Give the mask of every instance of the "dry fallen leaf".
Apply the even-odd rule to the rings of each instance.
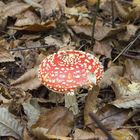
[[[29,25],[40,24],[40,20],[38,16],[34,13],[33,12],[28,10],[29,11],[26,11],[18,16],[17,15],[17,19],[15,25],[16,26],[20,27]]]
[[[48,135],[65,136],[69,136],[68,135],[72,129],[74,121],[74,117],[72,113],[73,112],[70,112],[67,108],[61,107],[57,107],[55,108],[54,108],[44,114],[41,115],[39,119],[36,123],[36,124],[32,126],[32,133],[33,133],[35,137],[37,132],[38,134],[38,131],[40,131],[40,135],[44,135],[45,133],[46,137]]]
[[[140,1],[138,0],[133,0],[133,5],[137,7],[140,7]]]
[[[90,112],[96,112],[98,110],[97,105],[97,101],[96,103],[97,99],[97,96],[99,92],[99,88],[100,87],[96,86],[92,88],[94,89],[93,90],[89,92],[85,101],[84,114],[84,124],[88,127],[91,123],[92,125],[92,121],[89,115]]]
[[[0,34],[1,38],[0,43],[1,47],[0,52],[0,106],[4,107],[6,113],[0,110],[0,139],[14,139],[35,140],[33,139],[44,140],[50,139],[59,140],[82,140],[95,139],[104,140],[108,139],[99,126],[89,117],[89,113],[93,112],[104,126],[114,139],[119,140],[136,140],[140,139],[139,132],[139,125],[140,119],[139,115],[140,101],[140,66],[139,57],[140,51],[138,34],[140,27],[140,0],[100,0],[99,9],[97,13],[94,35],[95,40],[93,40],[95,44],[91,46],[91,37],[93,30],[94,17],[98,0],[13,0],[0,0]],[[92,91],[86,86],[76,90],[80,93],[76,95],[80,113],[75,116],[66,108],[64,108],[64,95],[60,94],[54,93],[42,85],[38,77],[38,67],[42,60],[47,56],[60,50],[80,50],[84,52],[92,52],[98,55],[106,56],[113,60],[120,51],[130,43],[131,48],[124,55],[123,53],[119,60],[114,62],[109,61],[108,68],[105,67],[105,72],[101,81],[98,86],[94,86]],[[88,79],[93,82],[96,81],[93,74],[89,74]],[[105,58],[101,56],[101,62]],[[136,40],[135,44],[132,40]],[[25,128],[20,124],[24,124]]]
[[[121,77],[117,79],[112,80],[114,81],[113,82],[112,86],[114,90],[114,92],[116,93],[117,99],[111,103],[119,108],[139,108],[140,106],[139,101],[140,103],[140,96],[139,98],[140,92],[140,83],[138,83],[131,81],[131,83],[126,79]]]
[[[0,63],[7,62],[11,62],[15,61],[15,60],[8,50],[6,49],[2,46],[0,46]]]
[[[88,14],[88,8],[87,10],[86,6],[82,6],[78,7],[73,7],[71,8],[65,7],[65,11],[64,11],[67,17],[70,17],[68,18],[75,16],[80,18],[89,17]]]
[[[62,47],[63,46],[63,42],[57,38],[54,38],[54,37],[50,35],[51,36],[48,36],[44,38],[45,42],[45,44],[50,45],[54,45],[58,48]]]
[[[12,115],[13,114],[10,114],[7,108],[0,108],[0,115],[1,113],[0,118],[0,136],[12,136],[17,139],[22,139],[23,134],[23,130],[24,128],[20,123],[20,122],[15,119]]]
[[[126,69],[125,77],[126,77],[130,80],[140,82],[140,61],[138,60],[131,59],[127,59],[125,62],[125,71]]]
[[[85,130],[80,129],[76,129],[74,135],[74,139],[77,140],[85,140],[94,139],[92,140],[97,139],[99,138],[96,136],[95,135],[93,132],[89,132]]]
[[[99,41],[104,39],[115,35],[126,30],[124,29],[127,27],[123,26],[122,26],[114,28],[109,27],[101,25],[102,24],[98,23],[96,25],[94,37],[95,37],[95,39]]]
[[[61,10],[62,7],[62,10],[65,5],[66,1],[64,0],[54,0],[56,1],[52,0],[42,0],[41,5],[43,6],[44,10],[45,13],[44,13],[46,17],[53,15],[52,14]]]
[[[110,105],[105,105],[107,106],[102,107],[96,114],[98,118],[105,127],[109,130],[113,130],[118,128],[122,126],[129,118],[128,113],[129,115],[129,110],[126,110],[120,109],[114,106]]]
[[[88,4],[89,5],[93,5],[97,3],[97,0],[87,0]]]
[[[99,42],[97,41],[95,42],[94,49],[94,53],[106,56],[106,57],[111,58],[111,53],[112,49],[110,44],[108,43],[112,42],[108,40],[104,40]]]
[[[33,101],[33,99],[29,102],[24,102],[22,105],[24,109],[24,111],[27,116],[28,122],[28,126],[30,126],[34,124],[35,124],[38,119],[40,115],[40,109],[38,104],[35,99]]]
[[[31,90],[34,89],[38,88],[41,84],[40,80],[39,80],[37,75],[38,73],[38,69],[36,66],[35,68],[31,69],[28,71],[26,73],[16,80],[12,82],[11,81],[11,86],[13,86],[17,88],[20,88],[26,91],[29,89]]]
[[[16,15],[21,13],[26,10],[31,6],[25,3],[14,1],[12,2],[11,2],[7,4],[4,6],[0,15],[1,16],[4,18],[7,18],[9,16],[14,17],[12,16],[16,16]]]
[[[130,18],[130,13],[129,9],[126,8],[125,5],[124,6],[121,2],[117,1],[114,1],[114,5],[120,18],[124,19],[125,20],[129,20]]]
[[[37,24],[35,24],[31,25],[22,27],[15,27],[17,26],[13,27],[8,27],[14,30],[23,30],[36,32],[40,31],[44,31],[48,29],[52,29],[52,28],[56,27],[56,24],[54,20],[51,20],[45,23]]]
[[[136,134],[130,130],[128,129],[120,129],[116,130],[113,130],[112,133],[113,137],[117,140],[127,140],[125,139],[130,140],[138,140],[138,136],[136,136]]]
[[[36,8],[43,8],[42,5],[38,4],[40,3],[37,3],[41,1],[33,0],[23,0],[23,1],[32,6]]]
[[[118,78],[118,77],[123,75],[123,67],[121,66],[113,66],[111,67],[106,71],[105,72],[102,79],[101,78],[100,87],[103,88],[113,85],[112,84],[112,78]]]

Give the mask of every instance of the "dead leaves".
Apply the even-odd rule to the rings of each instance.
[[[8,50],[7,50],[2,46],[0,46],[0,63],[7,62],[14,62],[15,60],[11,54],[10,54]]]
[[[116,96],[119,97],[112,103],[119,108],[134,108],[134,109],[139,107],[139,103],[140,97],[139,98],[140,92],[140,83],[136,83],[136,82],[129,83],[129,81],[127,79],[121,78],[117,80],[114,80],[113,83],[115,83],[111,86],[113,87],[115,92],[116,92]]]
[[[32,133],[36,136],[42,137],[42,135],[47,138],[48,136],[46,135],[51,135],[64,136],[68,136],[68,135],[72,129],[74,121],[73,123],[73,117],[74,117],[71,111],[70,113],[67,108],[62,107],[58,107],[53,109],[52,109],[46,113],[41,115],[39,119],[36,124],[32,126]]]
[[[69,140],[76,139],[96,139],[105,140],[107,137],[93,120],[89,117],[89,113],[94,112],[99,120],[113,137],[118,140],[123,140],[127,139],[132,140],[139,140],[139,122],[140,82],[139,39],[132,45],[131,49],[123,55],[122,59],[118,59],[115,64],[111,64],[104,74],[103,78],[98,86],[94,86],[93,90],[89,91],[84,87],[79,89],[80,94],[77,95],[78,103],[80,110],[78,116],[74,116],[68,109],[64,108],[64,96],[50,91],[46,87],[42,86],[38,78],[38,67],[41,61],[47,56],[60,50],[66,50],[75,49],[93,53],[100,58],[104,56],[111,61],[120,51],[136,37],[140,29],[139,25],[140,13],[139,0],[127,1],[121,1],[101,0],[99,10],[97,16],[94,35],[95,43],[94,48],[90,45],[93,25],[93,15],[96,10],[95,8],[98,0],[84,0],[80,1],[74,0],[26,0],[4,1],[0,1],[0,30],[1,28],[0,52],[0,135],[10,139],[11,135],[13,139],[27,139],[32,140],[37,138],[42,140],[51,139]]]
[[[24,129],[23,125],[19,124],[21,123],[15,119],[12,115],[13,114],[10,114],[6,108],[0,108],[0,115],[1,113],[0,118],[0,136],[12,136],[17,139],[22,139],[23,135],[23,129]]]
[[[21,13],[26,10],[30,7],[29,5],[21,2],[13,1],[15,2],[11,2],[4,6],[0,15],[3,19],[9,17],[7,16],[13,17],[11,16],[16,16],[16,15]]]
[[[15,81],[11,83],[11,85],[17,88],[20,87],[24,90],[27,91],[25,90],[31,89],[29,90],[35,89],[41,85],[41,83],[38,78],[38,68],[34,68],[30,70],[18,79]]]

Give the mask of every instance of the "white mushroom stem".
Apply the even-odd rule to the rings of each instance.
[[[77,115],[79,112],[78,105],[76,97],[76,94],[74,92],[70,92],[66,94],[65,95],[65,107],[66,107],[73,112],[74,115]]]

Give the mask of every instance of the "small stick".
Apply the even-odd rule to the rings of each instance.
[[[113,58],[115,59],[111,62],[115,62],[122,54],[127,52],[133,45],[140,36],[140,34],[138,34],[138,36],[125,47],[116,57],[117,58]]]
[[[108,140],[115,140],[112,136],[103,125],[100,121],[101,120],[98,120],[94,113],[89,113],[89,115],[91,118],[98,126],[102,131],[108,138]]]
[[[96,10],[94,15],[93,13],[93,23],[92,30],[91,43],[91,47],[95,42],[94,35],[95,29],[96,19],[99,8],[100,2],[100,0],[98,0],[97,4],[96,5]]]
[[[125,129],[133,129],[140,128],[140,126],[121,126],[118,128]]]
[[[115,26],[114,19],[114,0],[111,0],[111,5],[112,17],[112,28],[116,27]]]
[[[13,51],[21,51],[33,49],[39,48],[43,48],[54,47],[56,45],[43,45],[38,47],[34,47],[26,48],[28,47],[24,48],[20,47],[11,49],[8,50]]]

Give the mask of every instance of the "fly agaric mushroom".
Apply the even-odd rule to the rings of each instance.
[[[78,87],[80,87],[84,85],[91,85],[98,83],[98,82],[101,78],[103,74],[103,67],[99,61],[96,57],[89,53],[86,53],[82,51],[72,50],[68,50],[64,51],[59,51],[45,58],[40,65],[39,70],[39,77],[42,82],[43,86],[44,85],[51,90],[56,92],[65,94],[65,106],[69,108],[70,107],[74,114],[78,114],[78,107],[75,94],[68,94],[70,93],[74,93],[74,90]],[[92,76],[88,77],[92,74]]]

